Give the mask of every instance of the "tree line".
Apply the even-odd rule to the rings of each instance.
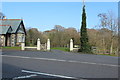
[[[42,44],[46,43],[48,38],[50,39],[51,43],[51,47],[69,47],[70,39],[73,39],[75,45],[79,45],[81,44],[80,41],[80,32],[79,32],[74,28],[65,28],[59,25],[55,25],[55,29],[54,29],[47,31],[41,32],[37,30],[39,29],[35,28],[31,28],[27,30],[26,43],[26,45],[31,46],[37,45],[35,44],[38,42],[36,42],[39,37],[40,39]],[[106,28],[102,28],[100,29],[87,29],[87,30],[89,41],[90,46],[95,47],[96,47],[98,52],[104,53],[108,52],[106,53],[110,53],[111,49],[111,40],[112,36],[111,35],[113,32],[110,30]],[[115,53],[117,51],[118,47],[118,35],[116,34],[115,33],[114,38],[112,41],[112,53]]]
[[[113,13],[109,11],[108,13],[102,13],[98,14],[99,24],[94,27],[93,29],[88,29],[87,27],[87,30],[89,46],[96,48],[96,52],[99,53],[106,53],[113,54],[117,53],[118,49],[118,20]],[[74,43],[74,44],[79,45],[81,45],[80,38],[81,40],[81,36],[80,32],[82,31],[79,31],[72,27],[68,28],[66,28],[61,25],[56,25],[55,24],[54,29],[49,30],[42,32],[40,31],[36,28],[31,28],[27,29],[26,45],[32,46],[36,45],[36,42],[39,37],[41,41],[41,43],[46,43],[47,39],[49,38],[51,41],[51,47],[69,47],[70,38],[71,39],[73,39]]]

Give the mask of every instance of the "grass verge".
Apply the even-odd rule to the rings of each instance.
[[[103,55],[110,56],[114,56],[119,57],[117,55],[113,54],[96,54],[99,55]]]
[[[4,49],[15,50],[20,50],[22,48],[20,47],[0,47],[0,48]]]
[[[64,51],[69,52],[69,48],[63,47],[53,47],[55,48],[50,48],[52,49]]]

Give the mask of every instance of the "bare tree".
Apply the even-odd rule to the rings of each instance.
[[[100,26],[100,27],[109,29],[111,31],[110,36],[111,34],[110,39],[110,49],[109,50],[111,54],[113,53],[114,39],[117,33],[118,34],[117,30],[118,28],[118,19],[117,19],[112,11],[108,11],[108,13],[102,13],[97,16],[100,17],[100,23],[101,21]],[[102,42],[104,50],[105,52],[105,33],[103,32],[102,31],[103,35],[103,39],[102,37],[103,42]]]
[[[113,53],[113,44],[114,46],[113,41],[114,40],[116,33],[117,35],[118,23],[118,19],[117,19],[112,11],[109,11],[107,16],[108,24],[107,22],[108,28],[109,29],[111,30],[111,43],[110,41],[111,44],[110,49],[110,53]]]
[[[102,13],[97,16],[100,18],[100,23],[99,27],[104,29],[105,27],[106,29],[107,23],[107,18],[106,13]],[[101,33],[103,33],[102,40],[101,38],[102,42],[103,52],[104,54],[106,50],[105,47],[105,42],[104,31],[103,29]]]

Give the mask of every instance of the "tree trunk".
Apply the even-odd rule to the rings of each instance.
[[[103,50],[103,54],[105,54],[105,41],[103,36],[103,43],[102,41]]]
[[[110,53],[111,55],[113,52],[113,37],[111,41]]]

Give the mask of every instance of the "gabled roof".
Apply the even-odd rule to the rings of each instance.
[[[13,31],[11,32],[14,33],[17,31],[17,30],[19,26],[22,21],[22,19],[0,19],[0,25],[9,25],[11,26]],[[7,26],[7,27],[8,27],[9,26]]]
[[[12,29],[10,25],[0,25],[0,34],[12,33],[9,31],[10,27]]]

